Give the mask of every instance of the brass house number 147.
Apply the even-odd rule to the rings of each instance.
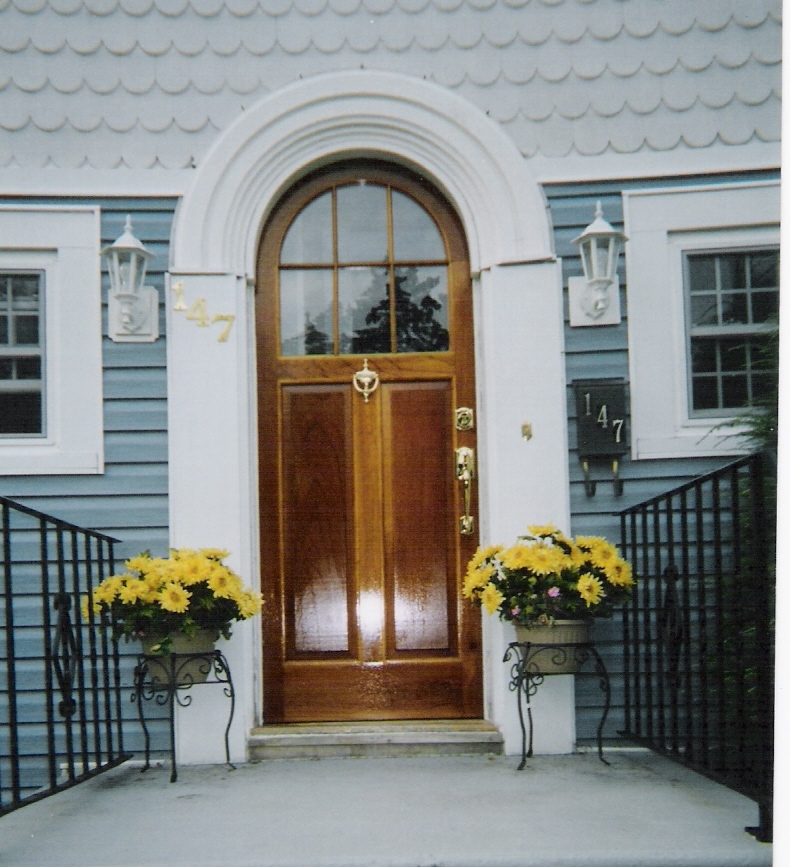
[[[186,312],[186,319],[194,322],[199,327],[207,327],[217,323],[225,325],[220,329],[216,342],[227,342],[231,330],[235,320],[235,314],[215,313],[213,316],[209,314],[205,298],[199,298],[190,305],[185,302],[183,282],[179,281],[172,284],[171,288],[174,294],[173,311]]]

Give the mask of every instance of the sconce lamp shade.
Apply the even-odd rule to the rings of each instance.
[[[132,233],[132,229],[130,215],[127,215],[123,234],[112,244],[104,248],[101,252],[107,259],[112,293],[137,293],[143,288],[148,261],[155,257]]]
[[[601,202],[596,203],[595,219],[579,236],[573,239],[572,243],[577,244],[580,249],[584,274],[587,283],[602,288],[613,283],[616,275],[618,257],[624,242],[627,238],[623,233],[616,230],[603,218]]]

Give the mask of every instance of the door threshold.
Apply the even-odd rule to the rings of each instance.
[[[484,720],[457,720],[417,720],[326,722],[264,725],[253,729],[248,737],[248,756],[250,761],[352,757],[396,757],[426,755],[458,755],[503,754],[503,736],[496,726]]]

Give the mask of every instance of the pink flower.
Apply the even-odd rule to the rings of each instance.
[[[511,615],[515,617],[519,615],[521,610],[520,608],[516,607],[511,610]]]
[[[547,596],[551,598],[555,598],[559,597],[561,592],[558,587],[554,586],[554,587],[549,588],[547,592]]]

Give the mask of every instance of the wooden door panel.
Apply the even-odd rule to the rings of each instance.
[[[455,606],[449,602],[454,595],[455,563],[448,541],[452,536],[442,524],[453,511],[452,466],[452,395],[450,381],[397,383],[382,388],[385,465],[387,473],[386,525],[388,540],[387,583],[388,609],[388,648],[390,656],[397,657],[400,653],[452,653],[455,649],[456,622]]]
[[[465,710],[473,694],[467,691],[461,665],[457,660],[423,661],[417,673],[412,663],[358,666],[339,662],[327,668],[324,664],[293,662],[285,663],[284,692],[285,720],[292,722],[403,719],[442,719],[479,715],[479,709]]]
[[[349,654],[355,651],[355,630],[348,610],[353,601],[353,465],[349,386],[317,384],[285,386],[282,390],[283,500],[282,514],[284,543],[283,586],[285,591],[287,656],[293,658],[307,654]]]

